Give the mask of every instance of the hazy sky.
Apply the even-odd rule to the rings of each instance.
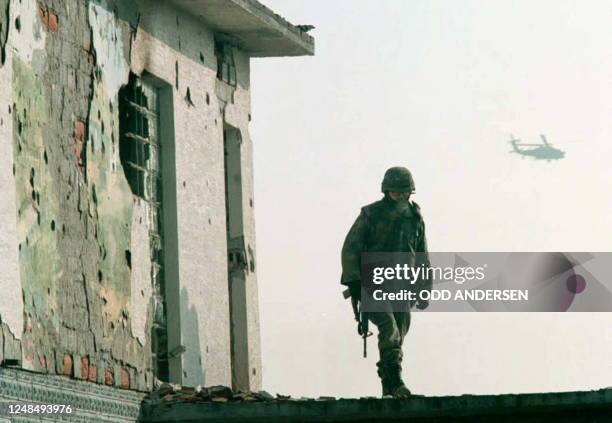
[[[259,59],[252,62],[253,120],[250,131],[255,145],[255,167],[258,268],[265,390],[303,396],[356,396],[381,394],[375,366],[378,356],[375,338],[370,338],[368,359],[361,358],[361,339],[357,336],[350,306],[341,296],[339,257],[343,239],[362,206],[378,199],[382,175],[389,166],[402,165],[411,168],[417,185],[415,200],[422,206],[430,251],[611,251],[612,178],[612,4],[607,1],[540,1],[302,0],[264,0],[266,5],[296,24],[315,24],[316,56],[303,58]],[[413,392],[430,395],[548,391],[598,388],[612,385],[612,314],[452,314],[416,314],[404,346],[406,382]],[[566,159],[549,163],[509,154],[510,133],[526,142],[539,142],[540,132],[566,153]]]

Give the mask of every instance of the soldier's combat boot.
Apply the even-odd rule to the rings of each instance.
[[[411,392],[405,385],[401,377],[401,365],[397,364],[393,364],[393,365],[386,368],[388,373],[389,380],[390,394],[395,398],[407,398],[411,396]]]
[[[382,365],[378,365],[378,369],[377,372],[381,380],[382,386],[382,396],[384,397],[388,397],[393,396],[391,383],[389,379],[388,373]]]

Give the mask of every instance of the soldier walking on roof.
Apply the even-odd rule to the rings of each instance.
[[[380,200],[364,207],[346,237],[342,250],[342,284],[348,286],[353,301],[359,300],[361,296],[361,253],[366,252],[383,252],[422,253],[419,257],[425,257],[425,265],[429,267],[424,223],[419,206],[409,199],[415,190],[414,180],[409,170],[403,167],[394,167],[387,170],[382,181],[382,190],[384,197]],[[369,312],[366,317],[378,328],[378,346],[380,358],[377,363],[378,373],[382,383],[383,396],[392,396],[396,398],[408,397],[411,393],[402,380],[402,345],[410,325],[410,311],[408,307],[405,312]],[[422,311],[429,305],[426,300],[416,300],[416,307]],[[423,280],[420,289],[431,289],[431,280]]]

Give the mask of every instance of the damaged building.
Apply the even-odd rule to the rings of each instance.
[[[108,415],[130,413],[131,393],[150,391],[158,379],[188,386],[225,385],[238,390],[258,391],[262,379],[258,316],[253,185],[249,64],[251,57],[296,56],[314,54],[314,39],[255,0],[0,0],[0,327],[0,399],[49,400],[93,411],[97,406]]]

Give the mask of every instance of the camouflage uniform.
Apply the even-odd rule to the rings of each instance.
[[[361,252],[405,252],[410,253],[427,252],[424,223],[419,206],[413,202],[397,202],[390,197],[388,192],[414,192],[414,181],[406,168],[391,168],[386,173],[382,188],[385,195],[383,199],[362,208],[360,214],[347,235],[342,250],[342,278],[341,283],[348,286],[354,298],[360,298]],[[407,312],[385,312],[369,313],[367,318],[378,327],[378,344],[380,359],[377,365],[383,388],[383,395],[392,395],[398,397],[410,395],[401,378],[402,347],[404,338],[410,326],[410,313],[408,308]],[[430,289],[430,281],[420,281],[420,289]],[[424,265],[429,265],[427,255],[420,254],[421,262],[425,261]],[[399,183],[393,184],[393,176],[399,174]],[[427,307],[426,303],[417,304],[418,309]]]

